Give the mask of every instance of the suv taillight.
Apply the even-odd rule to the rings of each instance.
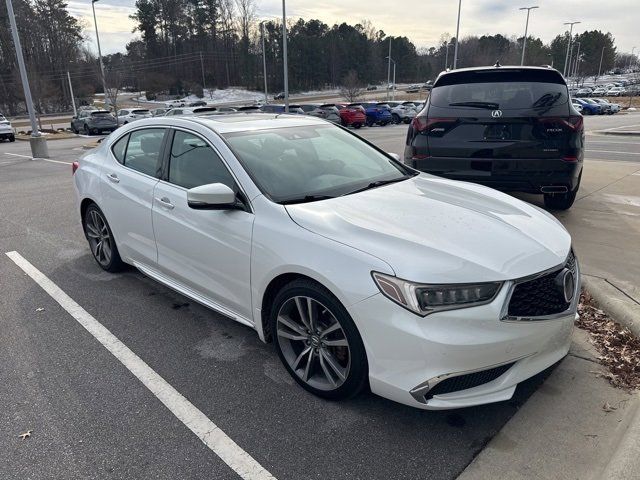
[[[79,167],[79,163],[78,161],[74,161],[72,164],[72,175],[74,175]]]
[[[456,118],[430,118],[419,116],[415,116],[411,123],[411,124],[414,129],[419,132],[426,132],[432,129],[436,125],[443,124],[450,125],[455,123],[459,120]]]
[[[562,126],[566,130],[577,132],[583,130],[583,117],[580,115],[574,115],[576,116],[562,117],[544,117],[537,119],[541,123],[549,123]]]

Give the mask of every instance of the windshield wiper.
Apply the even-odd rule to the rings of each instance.
[[[468,102],[464,102],[450,103],[449,106],[457,106],[464,107],[481,108],[490,109],[494,110],[499,109],[499,104],[494,102],[469,101]]]
[[[335,196],[325,195],[304,195],[306,196],[290,198],[279,202],[282,206],[283,205],[314,202],[315,201],[323,200],[335,198]]]
[[[415,175],[406,175],[401,177],[393,179],[385,180],[380,180],[372,182],[367,185],[363,187],[346,193],[342,195],[342,196],[356,193],[375,188],[389,184],[399,182],[412,177]]]

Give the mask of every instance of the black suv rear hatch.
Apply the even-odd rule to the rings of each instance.
[[[417,159],[450,157],[472,159],[567,159],[576,156],[579,145],[576,134],[582,127],[582,117],[572,115],[567,86],[562,76],[556,70],[508,67],[488,69],[463,70],[442,75],[436,82],[431,92],[428,109],[415,119],[409,132],[408,144],[409,156]],[[486,168],[495,168],[490,163]]]

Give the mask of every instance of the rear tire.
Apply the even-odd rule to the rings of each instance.
[[[290,375],[306,390],[320,397],[332,400],[341,400],[355,396],[366,386],[368,377],[368,365],[363,342],[353,321],[344,307],[334,295],[321,285],[309,279],[299,279],[288,284],[277,294],[270,312],[270,324],[277,353]]]
[[[120,256],[115,241],[113,234],[103,213],[95,203],[88,206],[83,219],[83,226],[86,237],[89,243],[90,249],[94,258],[100,267],[106,271],[113,273],[117,272],[123,269],[125,265]]]
[[[356,123],[352,125],[354,126],[353,127],[356,129],[357,129],[361,128],[362,124],[360,123]]]
[[[392,123],[397,124],[401,123],[402,120],[399,115],[394,113],[392,116]]]
[[[9,138],[9,142],[15,142],[15,136],[13,135],[12,134]]]
[[[88,126],[88,125],[85,124],[83,128],[83,132],[84,134],[89,136],[91,135],[91,131]]]

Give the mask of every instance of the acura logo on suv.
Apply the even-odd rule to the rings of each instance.
[[[502,117],[503,114],[501,110],[494,110],[491,112],[491,116],[494,118],[498,118]]]

